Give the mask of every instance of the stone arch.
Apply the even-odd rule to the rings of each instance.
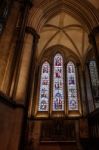
[[[64,56],[62,57],[67,57],[69,59],[71,57],[81,64],[81,60],[79,58],[76,54],[72,52],[72,50],[62,45],[54,45],[46,49],[44,49],[39,57],[39,59],[37,60],[39,60],[38,64],[40,64],[42,59],[45,58],[49,58],[50,62],[52,60],[50,60],[52,56],[54,56],[58,51],[59,53],[62,52],[60,53]]]
[[[78,20],[82,23],[85,29],[89,34],[93,28],[99,25],[99,21],[98,17],[99,17],[96,12],[96,10],[89,2],[85,1],[84,2],[80,0],[60,0],[62,1],[56,0],[51,1],[47,0],[40,0],[40,1],[35,4],[37,5],[34,5],[30,12],[30,15],[28,21],[28,25],[31,26],[36,29],[37,32],[39,33],[42,27],[49,19],[56,15],[61,11],[63,11],[69,14]]]

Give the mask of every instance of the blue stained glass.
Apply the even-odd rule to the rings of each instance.
[[[91,60],[89,64],[90,74],[92,84],[93,94],[95,98],[99,97],[99,80],[97,68],[96,63],[93,59],[92,62]],[[99,99],[97,102],[99,103]]]
[[[47,61],[43,63],[41,71],[41,75],[40,90],[39,103],[38,107],[38,111],[48,111],[49,109],[49,92],[50,78],[50,66],[48,62]]]
[[[68,93],[68,108],[70,111],[74,110],[78,110],[78,105],[77,92],[76,77],[75,64],[74,66],[73,62],[70,61],[67,65],[67,85],[68,91],[67,89]]]
[[[53,111],[63,111],[64,109],[64,94],[63,90],[64,92],[63,87],[64,89],[63,84],[63,58],[59,53],[55,55],[54,60],[54,68],[53,83]]]

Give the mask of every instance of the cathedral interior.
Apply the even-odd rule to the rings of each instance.
[[[0,0],[0,150],[99,150],[99,0]]]

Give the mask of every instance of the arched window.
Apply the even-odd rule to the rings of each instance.
[[[68,97],[68,109],[69,111],[78,110],[78,104],[77,91],[77,87],[76,76],[76,72],[74,63],[70,61],[69,63],[68,61],[67,68],[67,87],[68,95],[67,93]]]
[[[62,58],[61,54],[57,53],[54,58],[54,62],[53,71],[54,71],[53,76],[53,111],[63,111],[64,109],[64,92],[63,88],[64,90],[63,86],[64,88],[63,83],[63,56]]]
[[[98,101],[99,97],[99,79],[97,69],[96,62],[93,60],[92,59],[89,63],[90,79],[91,78],[92,89],[93,95],[95,99],[96,100],[94,101],[99,103],[99,99]],[[99,107],[99,106],[98,105],[98,107]]]
[[[72,116],[80,116],[81,114],[80,94],[80,92],[79,85],[77,84],[78,80],[76,72],[76,67],[72,61],[69,61],[65,67],[64,66],[64,61],[63,57],[60,53],[56,53],[52,60],[53,62],[51,66],[46,60],[42,65],[41,68],[40,79],[40,83],[37,85],[40,85],[39,91],[39,95],[36,107],[36,112],[37,112],[36,116],[41,117],[49,117],[49,115],[53,117],[61,117],[65,115]],[[66,68],[66,73],[67,75],[65,77],[65,70]],[[78,90],[79,88],[79,92],[78,94]],[[67,80],[66,78],[67,76]],[[50,80],[51,79],[53,80]]]
[[[49,109],[49,93],[50,79],[50,66],[48,62],[46,61],[45,61],[42,66],[41,71],[40,87],[40,93],[39,100],[38,111],[48,111]]]

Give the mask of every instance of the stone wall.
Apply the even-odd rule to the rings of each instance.
[[[23,113],[23,109],[21,108],[16,107],[16,108],[2,102],[1,103],[2,99],[0,96],[0,149],[3,150],[18,150],[19,143],[20,139],[21,128],[22,120]]]

